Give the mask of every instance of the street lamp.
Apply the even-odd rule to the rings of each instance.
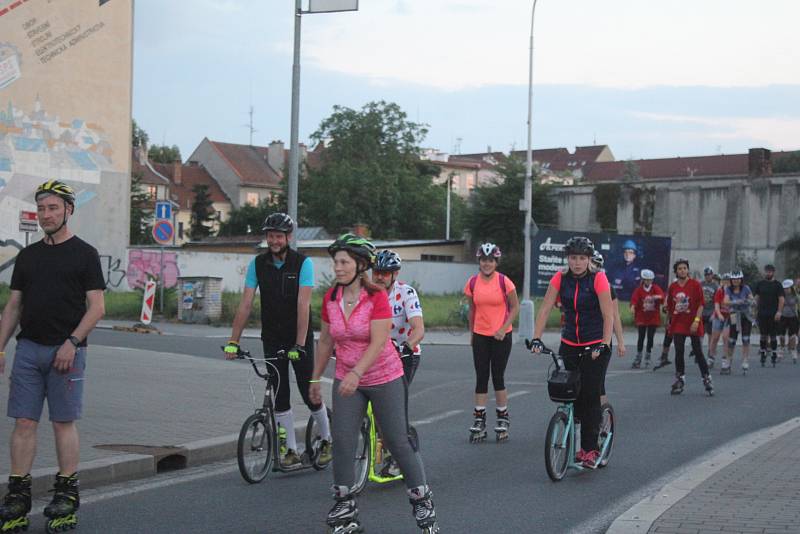
[[[294,49],[292,77],[291,118],[289,168],[288,197],[288,207],[289,215],[298,222],[297,204],[298,200],[299,148],[299,111],[301,20],[302,14],[326,13],[358,10],[358,0],[309,0],[309,8],[306,12],[302,10],[302,0],[295,0]],[[292,233],[292,245],[296,244],[296,233]]]
[[[531,232],[533,224],[532,209],[533,182],[532,177],[532,113],[533,79],[534,26],[537,0],[533,0],[531,22],[529,52],[528,108],[527,125],[527,136],[526,169],[524,187],[523,209],[525,213],[524,232],[524,267],[523,292],[520,313],[519,329],[526,334],[533,332],[535,316],[534,304],[531,298]],[[524,334],[520,338],[524,338]]]

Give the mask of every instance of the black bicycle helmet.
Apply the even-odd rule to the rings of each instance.
[[[401,268],[401,258],[396,252],[387,249],[379,251],[376,257],[375,270],[379,271],[388,272],[399,271]]]
[[[328,253],[333,257],[337,252],[342,250],[347,251],[366,261],[366,270],[374,266],[376,257],[376,248],[370,241],[365,238],[348,233],[339,236],[328,248]]]
[[[579,236],[575,236],[568,240],[565,246],[564,253],[567,255],[584,255],[589,257],[593,257],[595,250],[593,243],[587,237]]]
[[[290,233],[294,230],[295,224],[292,218],[287,213],[277,212],[269,215],[265,220],[262,229],[263,232],[272,231],[279,231],[287,233]]]
[[[688,270],[690,267],[690,265],[688,260],[684,258],[679,258],[674,262],[673,267],[673,272],[676,273],[677,271],[677,267],[681,264],[685,264]]]

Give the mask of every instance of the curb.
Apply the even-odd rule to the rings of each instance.
[[[679,501],[712,476],[754,450],[800,427],[800,417],[795,417],[783,423],[754,432],[722,445],[710,458],[698,462],[686,468],[681,468],[681,474],[649,496],[643,499],[615,519],[605,534],[638,534],[647,533],[657,519]]]
[[[193,441],[175,446],[176,454],[172,457],[179,457],[182,461],[166,464],[181,467],[158,470],[158,464],[166,457],[138,454],[120,454],[79,463],[80,488],[87,489],[151,477],[166,471],[179,471],[183,469],[236,458],[237,453],[238,433],[223,436]],[[36,468],[31,471],[32,483],[32,497],[37,498],[46,497],[52,486],[57,467]],[[305,432],[306,419],[295,423],[295,431]],[[7,480],[9,474],[1,474],[0,479]]]

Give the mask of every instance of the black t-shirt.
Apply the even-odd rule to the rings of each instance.
[[[86,291],[106,289],[97,249],[77,237],[73,237],[62,243],[51,246],[39,241],[22,250],[17,256],[11,282],[11,289],[22,291],[22,311],[20,323],[21,330],[16,339],[27,339],[43,345],[54,346],[63,344],[79,324],[86,311]],[[82,340],[81,346],[86,346],[86,340]]]
[[[758,315],[761,316],[775,315],[778,311],[779,297],[784,295],[782,284],[778,281],[774,279],[772,280],[761,280],[755,287],[754,293],[758,296]]]

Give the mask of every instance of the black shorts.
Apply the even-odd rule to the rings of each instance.
[[[797,317],[781,317],[781,319],[777,326],[777,335],[782,336],[786,335],[793,336],[798,335],[798,331],[800,330],[800,319]]]

